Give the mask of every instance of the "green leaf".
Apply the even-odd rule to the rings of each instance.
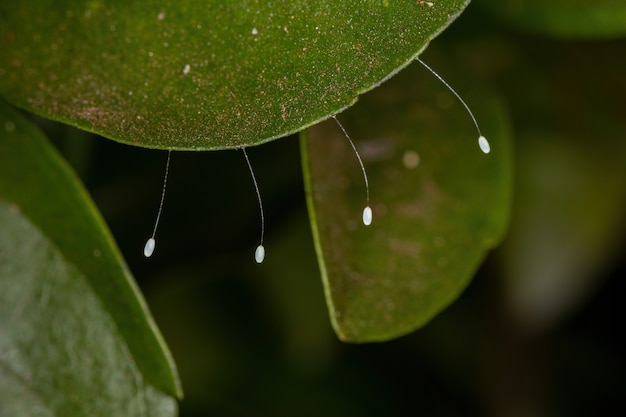
[[[494,18],[509,26],[513,26],[527,31],[564,38],[612,38],[626,36],[626,3],[622,0],[511,0],[503,0],[497,1],[485,0],[476,2],[477,7],[481,8]]]
[[[549,329],[581,303],[599,285],[600,271],[619,249],[624,230],[623,219],[626,208],[626,170],[624,166],[626,147],[601,134],[594,135],[593,144],[586,137],[558,136],[564,132],[520,133],[519,153],[517,162],[519,182],[516,207],[510,233],[503,247],[504,296],[513,315],[526,329],[541,330]]]
[[[177,403],[172,396],[182,393],[173,362],[140,294],[107,229],[86,192],[68,167],[42,134],[25,118],[0,101],[0,318],[0,415],[25,416],[57,415],[78,416],[175,416]]]
[[[368,228],[361,223],[361,214],[366,198],[362,175],[352,150],[336,124],[331,121],[309,129],[301,137],[309,210],[331,318],[338,336],[345,341],[360,342],[385,340],[405,334],[423,325],[456,298],[470,280],[488,250],[499,242],[507,225],[511,187],[511,165],[507,124],[501,104],[483,86],[467,97],[492,144],[492,153],[486,156],[479,150],[471,120],[462,107],[448,91],[422,67],[416,64],[366,96],[352,109],[341,115],[341,121],[356,143],[368,172],[374,220]]]
[[[18,107],[95,132],[118,141],[144,147],[200,150],[232,148],[262,143],[303,129],[354,103],[358,95],[369,90],[407,64],[464,9],[469,0],[441,0],[432,5],[414,0],[392,1],[341,1],[331,0],[274,2],[180,1],[140,1],[103,0],[86,2],[74,0],[40,0],[33,2],[0,2],[0,94]]]
[[[579,309],[603,283],[608,265],[623,257],[623,239],[626,223],[626,143],[623,133],[626,129],[623,105],[626,86],[618,81],[626,71],[626,61],[614,59],[624,51],[624,42],[619,43],[559,45],[559,54],[554,54],[552,49],[538,52],[533,44],[517,52],[522,58],[514,65],[508,78],[514,80],[506,93],[511,99],[519,140],[516,147],[517,189],[510,231],[502,247],[503,299],[511,318],[527,331],[545,332]],[[534,68],[532,62],[541,62],[541,69]],[[577,64],[577,71],[570,71]]]

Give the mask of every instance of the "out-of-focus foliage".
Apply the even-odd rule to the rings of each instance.
[[[482,8],[486,15],[505,26],[544,35],[567,39],[606,39],[620,37],[626,35],[626,3],[622,0],[475,0],[476,6]]]

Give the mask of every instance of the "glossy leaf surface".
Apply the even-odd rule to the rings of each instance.
[[[0,318],[0,416],[174,416],[176,412],[175,396],[180,395],[180,388],[174,365],[142,298],[109,233],[86,192],[54,149],[32,124],[4,103],[0,103]]]
[[[39,0],[35,2],[1,2],[0,14],[0,94],[13,104],[41,115],[75,125],[118,141],[145,147],[201,150],[231,148],[262,143],[301,130],[354,103],[358,95],[370,89],[405,65],[463,10],[468,0],[413,1],[339,1],[329,0],[276,2],[174,1],[136,1],[106,0],[86,2],[75,0]]]
[[[369,178],[373,219],[372,226],[364,226],[361,217],[366,195],[362,176],[353,151],[337,125],[331,121],[309,129],[302,136],[303,157],[310,214],[332,322],[340,339],[353,342],[381,341],[405,334],[423,325],[456,298],[469,281],[486,254],[502,237],[507,223],[511,189],[510,154],[507,123],[501,104],[481,87],[468,97],[491,143],[492,153],[485,156],[477,146],[477,135],[469,117],[450,93],[422,67],[416,64],[360,100],[354,108],[340,115],[340,119],[356,143],[365,164]]]

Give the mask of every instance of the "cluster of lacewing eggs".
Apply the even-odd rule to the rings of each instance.
[[[368,179],[364,165],[359,153],[354,143],[346,130],[334,114],[333,118],[341,130],[351,146],[358,160],[364,179],[366,194],[366,205],[362,213],[362,220],[365,226],[371,225],[373,218],[373,214],[369,202],[370,198],[369,193],[369,184]],[[479,147],[483,153],[487,154],[491,151],[489,142],[482,134],[476,119],[469,107],[457,92],[436,72],[419,58],[415,59],[437,78],[446,88],[450,90],[461,103],[467,111],[473,122],[479,135],[478,142]],[[250,160],[244,147],[242,150],[248,167],[250,172],[257,197],[260,211],[261,223],[261,233],[260,242],[255,251],[254,257],[256,262],[260,264],[265,260],[265,250],[263,243],[265,228],[265,220],[261,196],[259,188]],[[164,202],[171,154],[171,149],[168,153],[161,197],[156,219],[152,235],[147,241],[144,247],[144,257],[151,257],[155,249],[156,243],[155,237]]]

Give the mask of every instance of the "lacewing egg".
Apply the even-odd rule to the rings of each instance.
[[[151,239],[148,239],[144,247],[144,256],[148,258],[149,257],[153,254],[155,247],[155,243],[156,243],[154,238],[149,238]]]
[[[372,222],[372,211],[370,207],[368,206],[364,208],[363,213],[363,223],[367,226],[369,226]]]
[[[333,118],[340,128],[344,134],[355,154],[359,163],[363,176],[365,185],[366,193],[366,201],[367,205],[363,211],[363,223],[367,226],[371,225],[372,219],[372,212],[369,206],[370,197],[369,192],[369,183],[367,175],[364,164],[358,151],[354,143],[348,134],[345,128],[339,121],[335,115]]]
[[[490,151],[490,145],[486,138],[485,137],[481,135],[478,140],[479,146],[483,153],[488,154]]]
[[[242,148],[242,150],[247,164],[252,178],[257,197],[260,210],[261,224],[261,232],[260,245],[256,248],[255,253],[255,259],[258,264],[262,263],[264,259],[265,255],[265,250],[263,246],[263,242],[265,226],[265,220],[263,208],[262,201],[258,184],[253,169],[246,151],[245,147]]]
[[[265,250],[263,245],[260,245],[256,248],[255,253],[255,258],[256,262],[260,264],[261,263],[264,261],[265,254]]]
[[[167,183],[171,154],[171,150],[169,150],[167,156],[164,178],[163,183],[163,187],[161,197],[154,228],[152,236],[146,243],[144,247],[144,256],[148,258],[153,254],[155,247],[155,241],[154,237],[156,236],[157,229],[163,207]]]
[[[349,142],[358,160],[363,176],[365,184],[367,205],[363,210],[362,216],[362,220],[365,226],[371,225],[373,218],[372,208],[369,205],[369,183],[363,162],[359,153],[354,143],[343,126],[339,121],[335,115],[332,116]],[[418,61],[450,90],[458,99],[468,112],[474,124],[479,135],[478,142],[481,151],[486,154],[490,153],[491,148],[489,142],[481,133],[477,121],[469,107],[456,91],[438,74],[418,57],[415,59]],[[254,256],[257,263],[263,263],[265,256],[265,249],[263,245],[263,241],[265,225],[265,221],[262,202],[258,185],[249,159],[244,146],[242,149],[251,175],[257,196],[260,210],[261,220],[261,244],[256,248]],[[148,239],[144,247],[144,256],[147,258],[151,257],[155,249],[156,243],[154,237],[156,233],[163,205],[169,169],[171,150],[168,153],[164,178],[162,194],[152,237]],[[183,74],[187,75],[191,69],[190,65],[184,65]],[[253,27],[252,34],[255,35],[258,33],[257,29]],[[161,19],[161,13],[158,18]]]
[[[478,142],[480,148],[482,152],[486,154],[490,153],[490,145],[486,138],[481,134],[480,128],[476,119],[473,113],[465,101],[461,97],[441,76],[425,63],[418,57],[415,59],[422,65],[438,79],[439,79],[444,86],[451,92],[452,92],[464,107],[470,116],[474,124],[479,135]]]

